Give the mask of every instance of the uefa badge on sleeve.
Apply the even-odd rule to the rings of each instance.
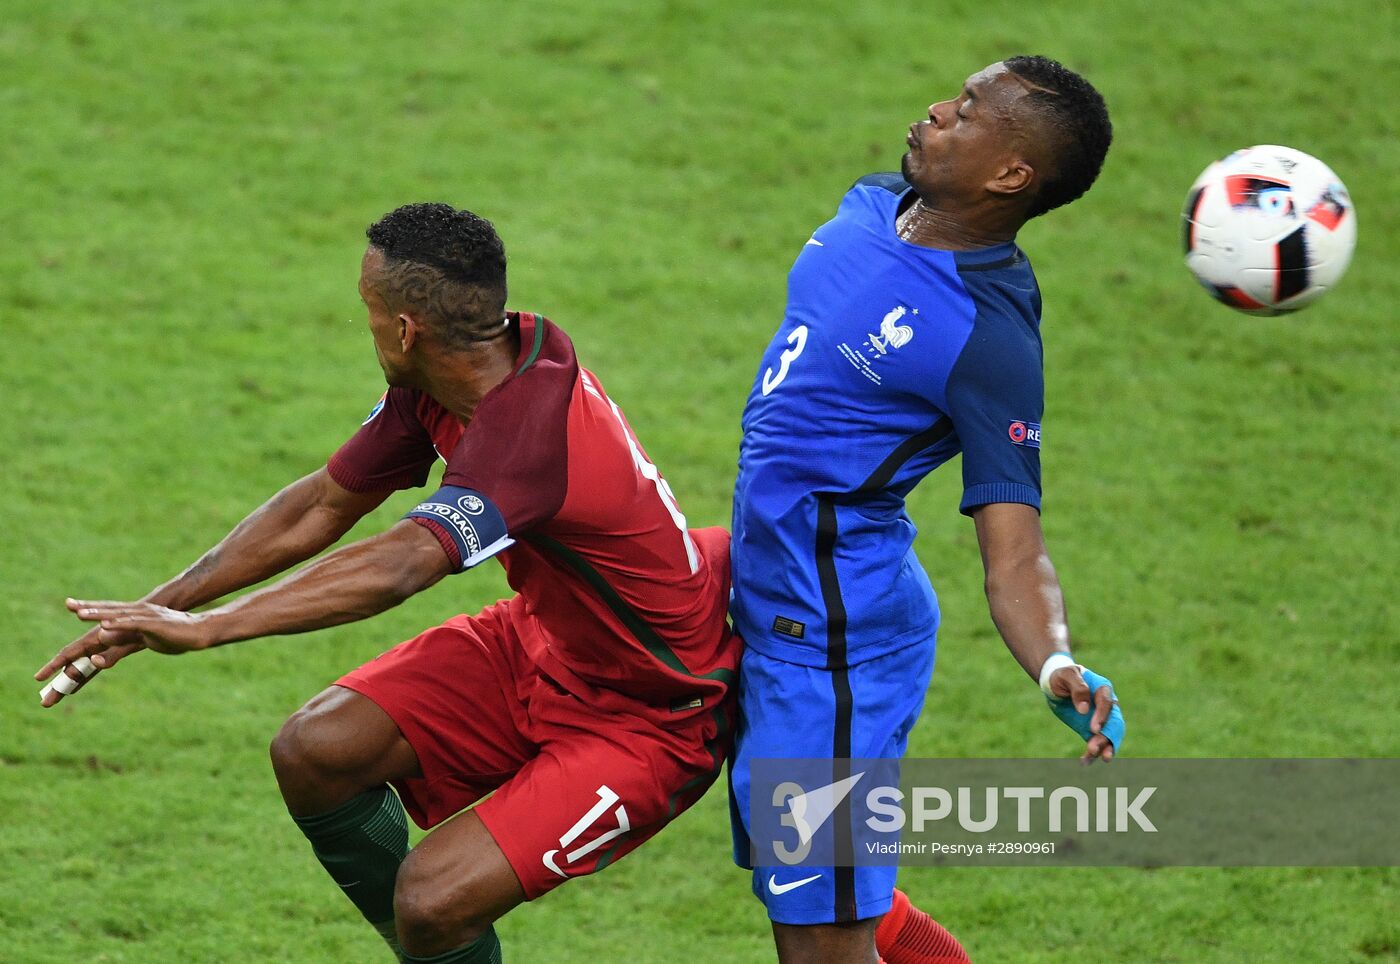
[[[1041,429],[1040,423],[1020,420],[1010,420],[1007,432],[1009,440],[1016,445],[1036,449],[1040,449]]]
[[[367,424],[375,418],[384,409],[387,399],[387,390],[372,408],[361,424],[362,426]]]

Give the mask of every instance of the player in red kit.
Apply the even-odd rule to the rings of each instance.
[[[565,332],[540,315],[506,312],[505,254],[490,222],[444,205],[418,204],[398,209],[371,226],[359,283],[376,349],[390,388],[362,426],[320,471],[284,489],[186,572],[137,603],[69,602],[79,617],[100,625],[58,653],[37,678],[63,672],[43,697],[49,706],[98,670],[142,649],[177,653],[262,636],[306,631],[374,615],[452,573],[498,558],[517,594],[472,617],[454,617],[346,675],[289,719],[272,744],[273,764],[287,805],[332,877],[404,961],[484,962],[502,959],[492,921],[567,879],[600,869],[639,845],[699,798],[715,779],[728,746],[739,641],[727,629],[728,541],[723,529],[689,530],[671,491],[596,376],[580,367]],[[277,573],[327,547],[396,489],[423,485],[438,458],[446,463],[441,488],[381,535],[343,547],[266,588],[200,614],[189,610]],[[405,811],[422,827],[436,829],[409,852]]]

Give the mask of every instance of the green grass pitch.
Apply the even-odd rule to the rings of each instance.
[[[448,200],[494,219],[511,253],[512,306],[545,311],[568,329],[670,480],[694,525],[726,522],[741,410],[762,347],[780,319],[790,260],[857,175],[897,166],[907,125],[982,65],[1018,51],[1050,54],[1085,72],[1108,97],[1118,138],[1092,194],[1022,232],[1044,288],[1047,379],[1044,521],[1083,659],[1116,679],[1129,716],[1131,756],[1400,756],[1395,669],[1400,660],[1397,352],[1400,17],[1394,0],[1340,5],[1290,0],[880,3],[712,0],[538,2],[6,0],[0,22],[0,480],[0,958],[9,961],[316,961],[377,959],[379,941],[325,877],[280,804],[264,749],[283,718],[339,674],[425,626],[493,600],[507,588],[493,567],[445,583],[376,620],[304,637],[255,642],[180,660],[140,655],[52,713],[40,711],[30,673],[76,632],[62,597],[131,598],[185,565],[277,487],[319,465],[383,390],[354,288],[365,224],[407,200]],[[1400,959],[1400,873],[1395,870],[909,869],[904,885],[983,961],[1341,962]],[[764,916],[730,859],[724,794],[717,790],[637,855],[514,913],[499,927],[511,961],[765,961],[773,956]],[[1180,264],[1178,211],[1188,185],[1209,160],[1251,143],[1283,143],[1321,156],[1345,179],[1360,209],[1357,259],[1338,290],[1296,317],[1249,319],[1210,302]],[[923,756],[1069,755],[1077,749],[1003,650],[987,617],[972,525],[956,514],[957,470],[931,477],[910,502],[945,615],[938,671],[910,752]],[[363,525],[372,532],[406,509],[405,494]]]

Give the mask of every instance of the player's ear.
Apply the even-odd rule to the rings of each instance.
[[[397,316],[398,334],[401,346],[401,351],[406,354],[421,334],[421,325],[413,316],[406,313],[401,313]]]
[[[986,189],[992,193],[1010,196],[1022,193],[1030,187],[1035,179],[1035,172],[1031,165],[1023,159],[1016,159],[1008,162],[999,168],[994,176],[986,185]]]

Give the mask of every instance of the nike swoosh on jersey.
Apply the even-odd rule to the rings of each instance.
[[[824,244],[814,238],[810,238],[804,243],[807,245],[824,246]]]
[[[809,877],[794,881],[782,884],[776,883],[776,874],[770,875],[767,885],[769,892],[775,895],[780,895],[795,889],[819,879],[822,875],[820,873]]]

